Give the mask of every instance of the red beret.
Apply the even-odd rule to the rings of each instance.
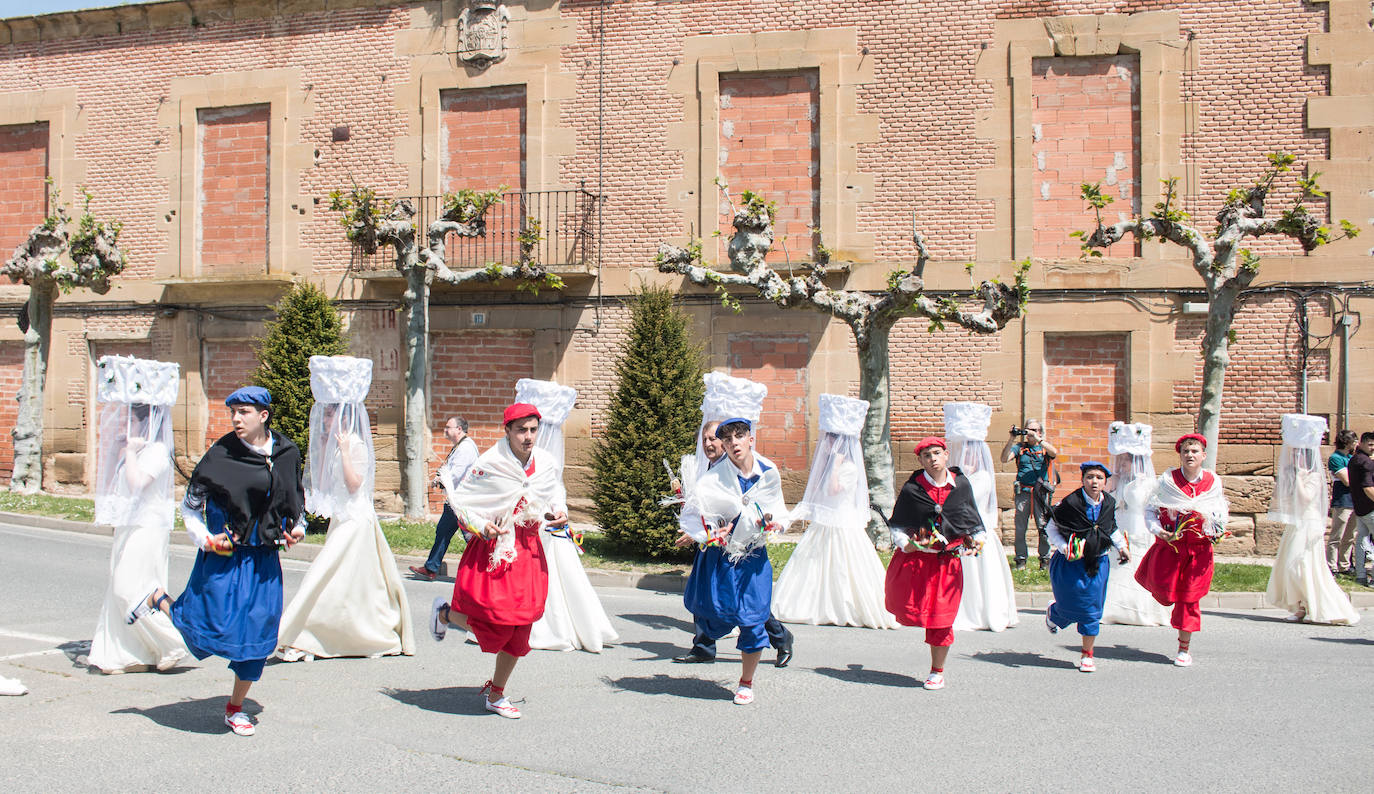
[[[1181,436],[1177,441],[1175,447],[1177,452],[1181,452],[1181,447],[1185,441],[1193,440],[1200,443],[1204,450],[1207,448],[1207,440],[1203,435],[1195,433],[1191,433]]]
[[[512,422],[533,416],[538,419],[542,418],[538,410],[534,405],[526,403],[514,403],[505,409],[503,416],[503,425],[508,425]]]
[[[927,447],[937,446],[947,450],[946,440],[942,437],[931,436],[923,439],[915,446],[915,454],[920,455]]]

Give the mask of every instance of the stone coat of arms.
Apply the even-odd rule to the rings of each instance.
[[[458,20],[458,59],[481,67],[499,61],[505,58],[510,15],[505,3],[483,2],[479,0],[464,9]]]

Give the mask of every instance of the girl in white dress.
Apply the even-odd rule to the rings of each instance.
[[[953,628],[957,630],[988,630],[999,632],[1019,623],[1014,585],[1004,548],[1001,543],[993,459],[986,438],[992,412],[991,406],[968,402],[953,402],[942,405],[950,467],[957,467],[969,479],[986,532],[982,554],[963,560],[963,594]]]
[[[97,362],[97,400],[101,403],[96,472],[95,523],[114,526],[109,582],[88,657],[89,664],[107,673],[170,669],[189,654],[181,636],[165,614],[158,612],[131,625],[125,619],[142,598],[155,589],[166,587],[170,535],[173,523],[171,406],[176,403],[179,375],[178,364],[106,355]]]
[[[618,637],[587,576],[580,559],[580,550],[567,526],[553,526],[540,531],[540,538],[548,565],[548,594],[543,615],[531,628],[530,648],[544,650],[570,651],[579,649],[600,653],[605,644],[617,642]],[[563,427],[576,401],[576,390],[550,381],[520,379],[516,385],[516,403],[534,404],[542,417],[534,445],[548,452],[558,463],[560,481],[564,464]]]
[[[406,595],[394,558],[378,521],[373,503],[374,451],[365,403],[371,380],[372,360],[341,356],[311,356],[311,387],[315,402],[311,412],[311,436],[305,478],[307,512],[331,518],[326,543],[308,571],[298,592],[282,614],[279,635],[279,656],[285,660],[338,657],[371,657],[415,653]]]
[[[1283,445],[1278,465],[1274,494],[1267,518],[1287,525],[1281,539],[1266,593],[1268,603],[1292,612],[1291,620],[1318,623],[1355,625],[1360,619],[1348,597],[1337,585],[1325,561],[1324,544],[1328,495],[1325,466],[1320,453],[1321,440],[1327,429],[1325,418],[1298,414],[1284,414],[1281,420]]]
[[[869,520],[868,489],[859,439],[869,404],[865,401],[823,393],[819,399],[819,428],[823,435],[817,444],[804,498],[791,513],[791,520],[811,522],[776,583],[773,598],[773,614],[783,622],[897,629],[897,620],[884,608],[884,567],[865,529]]]
[[[1122,564],[1116,555],[1109,555],[1110,572],[1102,623],[1150,626],[1169,625],[1170,609],[1162,605],[1135,580],[1135,573],[1140,560],[1155,541],[1155,536],[1148,530],[1145,519],[1145,509],[1154,493],[1158,481],[1152,460],[1152,428],[1149,424],[1117,422],[1110,424],[1107,450],[1113,457],[1114,482],[1111,492],[1117,503],[1116,518],[1118,527],[1126,536],[1130,553],[1128,561]]]

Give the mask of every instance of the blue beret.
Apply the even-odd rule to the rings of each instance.
[[[272,400],[270,392],[265,388],[258,386],[245,386],[231,393],[225,400],[226,406],[241,405],[250,405],[265,409],[270,406]]]
[[[715,434],[717,438],[721,438],[721,430],[728,425],[733,424],[743,424],[751,430],[753,425],[751,421],[745,418],[736,417],[721,421],[717,427]]]
[[[1105,477],[1111,477],[1112,473],[1104,463],[1089,460],[1080,464],[1080,473],[1083,474],[1092,469],[1097,469],[1103,472]]]

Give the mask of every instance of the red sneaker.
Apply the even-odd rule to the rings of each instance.
[[[416,577],[429,581],[434,581],[438,577],[436,573],[431,571],[424,567],[411,565],[408,570]]]

